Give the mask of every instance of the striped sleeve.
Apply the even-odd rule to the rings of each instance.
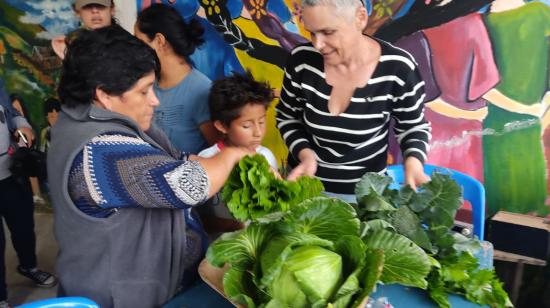
[[[425,83],[421,78],[417,67],[414,65],[412,71],[407,68],[408,72],[404,75],[405,77],[404,84],[399,92],[392,109],[392,115],[395,121],[394,131],[401,148],[404,158],[411,156],[418,158],[423,164],[427,159],[427,155],[429,148],[429,142],[431,138],[431,124],[426,120],[424,112],[425,88]]]
[[[296,56],[295,53],[300,51],[296,48],[289,58],[285,68],[282,88],[279,102],[276,108],[276,120],[277,126],[284,140],[288,147],[289,152],[296,158],[298,158],[298,153],[305,148],[310,148],[308,136],[303,121],[303,116],[305,105],[305,100],[302,96],[302,88],[298,80],[295,63]]]
[[[79,208],[87,208],[89,213],[103,209],[131,207],[162,208],[186,208],[200,204],[206,200],[209,188],[209,182],[205,172],[199,162],[187,160],[176,160],[163,151],[154,147],[138,137],[116,134],[105,134],[93,138],[85,147],[80,155],[81,159],[76,159],[71,168],[70,187],[82,186],[77,181],[83,182],[85,188],[80,192],[81,196],[75,191],[69,193]],[[84,205],[82,200],[87,200]]]

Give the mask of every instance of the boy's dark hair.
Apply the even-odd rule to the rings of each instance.
[[[264,105],[267,109],[274,97],[273,92],[270,86],[267,82],[261,82],[255,81],[251,73],[247,70],[246,74],[239,74],[235,73],[231,76],[218,80],[214,81],[211,88],[208,101],[211,115],[211,120],[214,121],[218,120],[225,125],[229,125],[234,120],[239,117],[241,109],[248,104],[259,104]]]
[[[204,39],[202,37],[204,33],[204,29],[200,22],[194,19],[187,23],[179,13],[173,7],[162,4],[154,4],[141,12],[138,16],[136,25],[140,32],[146,34],[151,41],[157,33],[162,34],[170,45],[176,54],[187,59],[194,52],[196,47],[204,43]]]
[[[94,30],[82,30],[76,38],[68,45],[67,52],[64,59],[58,91],[58,95],[62,104],[68,107],[91,104],[95,97],[98,88],[111,95],[121,95],[133,87],[137,81],[148,74],[159,71],[159,62],[154,50],[119,26],[117,24]]]
[[[48,113],[55,111],[59,112],[61,109],[61,104],[59,100],[55,98],[51,97],[47,99],[46,99],[44,103],[44,114],[46,117]]]

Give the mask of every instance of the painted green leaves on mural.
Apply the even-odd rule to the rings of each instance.
[[[378,1],[374,1],[373,9],[375,13],[377,18],[380,18],[386,15],[386,16],[390,17],[393,16],[393,11],[391,5],[396,1],[394,0],[376,0]]]

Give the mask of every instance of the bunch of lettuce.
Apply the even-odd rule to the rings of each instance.
[[[416,192],[408,186],[404,186],[399,189],[389,189],[393,178],[373,173],[366,173],[356,187],[355,191],[358,203],[356,206],[359,217],[362,221],[362,232],[367,233],[374,228],[380,228],[405,236],[424,249],[430,256],[433,264],[428,279],[428,291],[432,299],[441,307],[451,307],[447,297],[449,293],[459,294],[476,303],[493,307],[511,307],[512,305],[493,269],[479,269],[474,253],[481,247],[479,241],[464,236],[451,230],[454,224],[454,218],[463,201],[461,187],[446,174],[436,173],[432,176],[431,181],[421,186]]]
[[[398,283],[409,286],[426,288],[428,283],[425,279],[430,270],[431,264],[429,257],[421,248],[402,235],[384,230],[382,226],[373,226],[365,236],[361,237],[359,220],[353,207],[340,200],[322,197],[316,197],[295,205],[288,211],[277,217],[272,215],[270,219],[253,222],[245,229],[237,232],[224,234],[208,248],[206,258],[214,266],[222,267],[228,263],[229,268],[224,275],[223,284],[225,294],[234,302],[250,308],[261,307],[362,307],[366,298],[372,291],[378,281],[386,283]]]
[[[271,213],[282,212],[288,211],[292,206],[301,202],[306,199],[320,195],[323,190],[323,185],[318,179],[310,177],[301,177],[294,181],[286,181],[282,179],[278,179],[270,169],[270,166],[263,155],[248,156],[242,159],[232,171],[225,185],[221,196],[223,201],[227,206],[233,216],[240,221],[255,220],[263,217]]]

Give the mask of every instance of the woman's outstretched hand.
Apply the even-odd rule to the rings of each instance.
[[[416,190],[418,186],[430,181],[430,177],[424,173],[423,163],[415,157],[409,156],[405,161],[404,167],[405,171],[405,184],[408,184],[412,189]]]
[[[316,154],[310,149],[307,148],[300,151],[299,156],[300,163],[294,168],[292,170],[286,179],[291,181],[296,179],[301,176],[314,176],[317,170],[317,165]]]

